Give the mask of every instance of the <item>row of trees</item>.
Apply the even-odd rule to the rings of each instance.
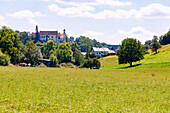
[[[32,35],[27,35],[29,34],[25,32],[21,32],[19,33],[15,32],[11,29],[6,27],[7,26],[2,26],[2,29],[0,29],[0,65],[9,65],[10,61],[13,64],[17,64],[23,62],[27,63],[31,63],[32,66],[38,64],[40,58],[49,59],[50,59],[51,63],[50,61],[51,66],[55,67],[58,63],[62,63],[64,62],[68,63],[69,62],[73,63],[78,66],[86,67],[91,68],[91,66],[85,66],[84,63],[86,63],[87,59],[90,59],[90,56],[86,56],[86,57],[81,54],[81,47],[75,42],[74,42],[71,44],[66,42],[62,43],[55,42],[52,40],[48,40],[50,41],[42,43],[40,42],[35,42],[36,37],[35,37]],[[94,62],[98,61],[99,62],[97,59],[92,62],[91,63],[93,68],[98,68],[101,66],[96,66],[97,63]],[[88,42],[88,46],[86,43],[86,48],[88,51],[87,53],[89,54],[91,45]]]

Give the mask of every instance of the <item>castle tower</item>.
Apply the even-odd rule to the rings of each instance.
[[[66,40],[66,32],[65,34],[66,30],[64,28],[63,33],[63,40]]]
[[[38,32],[38,25],[36,25],[36,29],[35,30],[37,34]]]

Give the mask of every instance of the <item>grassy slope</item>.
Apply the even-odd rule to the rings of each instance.
[[[170,81],[170,70],[165,68],[161,69],[149,69],[129,70],[105,70],[75,69],[66,69],[44,68],[38,68],[6,67],[0,67],[0,112],[65,112],[169,112],[169,97],[170,89],[169,91]]]
[[[144,59],[138,62],[133,63],[133,65],[138,65],[131,68],[129,69],[146,68],[144,69],[150,68],[148,69],[153,68],[166,68],[164,67],[170,68],[170,44],[168,45],[166,45],[162,47],[162,48],[158,50],[159,52],[159,53],[154,55],[150,50],[148,51],[152,54],[147,54]],[[130,65],[128,64],[124,64],[118,65],[118,57],[116,56],[107,56],[109,57],[101,58],[100,60],[102,65],[102,69],[123,69],[128,67]]]

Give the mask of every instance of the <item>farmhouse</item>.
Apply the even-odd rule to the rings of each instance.
[[[107,48],[102,48],[92,47],[92,51],[91,52],[96,54],[96,56],[100,56],[100,57],[105,54],[112,55],[116,54],[115,53],[115,51],[111,50],[110,50]]]

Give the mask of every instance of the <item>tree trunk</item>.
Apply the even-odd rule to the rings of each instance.
[[[132,62],[130,62],[130,67],[132,67]]]

